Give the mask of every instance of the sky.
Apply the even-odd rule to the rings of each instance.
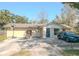
[[[0,11],[2,9],[6,9],[12,12],[17,15],[25,16],[29,18],[29,20],[37,20],[38,18],[38,13],[41,12],[46,12],[48,16],[48,20],[50,21],[54,19],[55,19],[56,15],[60,15],[62,11],[60,10],[62,9],[64,5],[62,3],[58,2],[0,2]]]

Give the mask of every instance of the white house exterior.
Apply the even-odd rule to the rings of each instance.
[[[63,28],[64,27],[58,24],[52,23],[50,24],[51,23],[47,24],[47,25],[43,27],[43,38],[52,38],[58,35],[55,34],[55,29],[59,29],[56,31],[58,32],[62,31]],[[49,33],[49,34],[47,33],[48,31]],[[49,32],[48,30],[49,28]],[[46,35],[48,34],[48,36]]]

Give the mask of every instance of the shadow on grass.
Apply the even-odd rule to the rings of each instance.
[[[68,50],[63,50],[62,54],[65,56],[79,56],[79,50],[75,49],[70,49]]]
[[[22,49],[21,51],[13,55],[14,56],[31,56],[31,52],[28,50]]]

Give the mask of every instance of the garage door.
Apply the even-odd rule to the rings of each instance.
[[[17,31],[14,31],[14,37],[24,37],[25,35],[25,31],[19,31],[21,30]],[[7,31],[7,37],[12,37],[13,35],[13,31]]]

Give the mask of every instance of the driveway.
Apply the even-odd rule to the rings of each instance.
[[[28,49],[31,52],[32,55],[31,56],[62,56],[61,52],[63,51],[62,48],[67,46],[68,47],[69,46],[70,47],[69,45],[70,43],[65,42],[61,40],[58,40],[56,37],[55,38],[45,38],[44,40],[43,38],[30,38],[30,39],[23,39],[23,38],[21,38],[20,39],[19,38],[17,39],[15,38],[15,39],[9,39],[10,41],[7,42],[6,40],[6,43],[0,43],[3,44],[3,45],[5,49],[4,49],[5,51],[2,52],[3,55],[7,55],[5,52],[8,51],[7,53],[8,53],[8,55],[10,55],[11,51],[15,51],[16,50],[16,51],[19,51],[20,49]],[[19,50],[17,50],[18,49],[17,46],[19,47]],[[13,46],[11,42],[13,42]],[[10,49],[10,47],[13,47]],[[1,47],[2,45],[0,45]],[[15,43],[17,43],[15,44]],[[16,46],[16,45],[18,45]],[[11,42],[10,42],[11,41]],[[9,49],[10,49],[10,50]],[[9,52],[10,51],[10,52]],[[1,54],[0,54],[1,55]]]
[[[31,39],[22,39],[18,40],[18,42],[20,45],[22,49],[27,49],[32,52],[32,56],[61,56],[62,54],[61,55],[62,49],[55,44],[51,44],[48,42],[52,42],[52,38],[51,41],[49,38],[48,40],[50,41],[47,41],[47,39],[33,38],[29,38]],[[24,41],[23,42],[23,40],[24,40]]]
[[[79,49],[79,43],[72,43],[74,44],[66,42],[62,40],[58,40],[57,37],[53,37],[55,38],[43,38],[45,39],[41,38],[34,38],[26,39],[22,39],[18,40],[18,42],[22,49],[27,49],[32,52],[32,56],[62,56],[61,52],[63,52],[63,49],[69,49],[73,47],[73,48],[78,49]]]

